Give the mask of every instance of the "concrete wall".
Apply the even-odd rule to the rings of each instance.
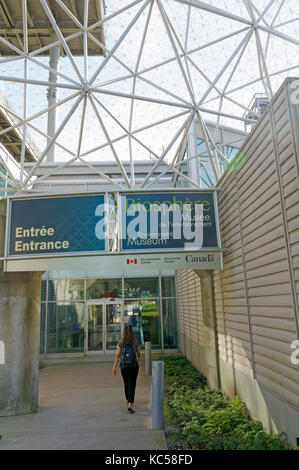
[[[253,417],[262,421],[267,430],[286,431],[294,446],[299,435],[299,366],[291,363],[291,342],[299,338],[298,321],[299,299],[299,172],[298,143],[299,129],[298,120],[299,106],[291,103],[292,80],[288,79],[283,85],[272,101],[270,106],[242,147],[240,155],[237,159],[236,171],[227,172],[218,185],[223,189],[218,198],[222,244],[228,250],[224,256],[224,271],[214,272],[213,279],[216,316],[217,349],[219,356],[220,379],[222,389],[231,396],[238,394],[246,403]],[[186,325],[181,336],[184,351],[204,374],[207,367],[206,346],[197,341],[198,352],[202,355],[201,363],[190,354],[187,344],[192,344],[205,333],[193,330],[190,335]],[[178,286],[180,324],[188,322],[188,309],[182,309],[181,295],[188,296],[188,288],[196,279],[196,273],[178,272]],[[203,306],[197,303],[192,306],[198,317],[202,318]],[[198,328],[206,328],[198,321]],[[185,297],[184,306],[188,302]]]
[[[4,364],[0,364],[0,416],[5,416],[28,413],[37,411],[38,403],[38,381],[39,359],[40,327],[40,307],[41,273],[3,273],[3,261],[0,265],[0,340],[4,353]],[[6,201],[0,201],[0,247],[1,257],[4,252],[4,246],[6,215]]]

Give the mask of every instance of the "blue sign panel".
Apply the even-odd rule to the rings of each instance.
[[[203,248],[217,248],[218,244],[215,211],[214,192],[170,192],[168,193],[161,193],[125,194],[120,196],[122,221],[121,245],[123,250],[161,250],[165,249],[184,250],[199,250]]]
[[[64,197],[11,200],[11,215],[9,249],[9,255],[48,254],[74,252],[105,251],[104,216],[104,195],[96,195],[94,196],[80,196]]]

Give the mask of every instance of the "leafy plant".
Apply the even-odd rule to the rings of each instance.
[[[204,375],[199,372],[190,362],[186,357],[182,356],[170,356],[164,359],[164,367],[165,375],[167,376],[169,385],[174,385],[175,383],[177,387],[184,385],[192,389],[195,389],[199,387],[204,387],[207,385],[207,381]]]
[[[177,426],[177,431],[174,445],[177,449],[180,441],[185,441],[194,449],[221,450],[281,450],[290,448],[285,434],[270,434],[264,431],[261,423],[256,421],[252,420],[245,404],[237,397],[231,399],[220,391],[208,389],[206,378],[183,356],[171,356],[163,359],[165,374],[167,381],[166,390],[168,398],[166,404],[172,414],[173,420]]]

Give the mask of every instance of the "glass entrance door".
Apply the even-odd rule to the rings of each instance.
[[[102,302],[97,304],[88,304],[87,307],[87,351],[93,351],[104,352],[104,306]]]
[[[123,320],[123,314],[122,301],[117,299],[110,300],[93,301],[87,302],[85,313],[86,317],[85,322],[86,333],[85,338],[85,353],[94,352],[104,353],[115,350],[118,342],[120,340],[121,336]]]
[[[115,350],[119,340],[121,339],[122,313],[121,303],[115,302],[111,303],[105,302],[106,320],[106,338],[105,351]]]

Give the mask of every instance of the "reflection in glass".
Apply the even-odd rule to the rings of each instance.
[[[87,279],[87,283],[86,298],[89,299],[115,298],[122,298],[122,284],[121,279]]]
[[[106,304],[106,350],[115,350],[118,343],[121,338],[121,305],[117,304]]]
[[[40,352],[57,353],[84,352],[84,301],[77,301],[81,299],[106,299],[106,306],[102,313],[106,318],[98,318],[102,331],[101,341],[96,342],[95,317],[89,319],[92,335],[86,334],[87,350],[90,342],[90,350],[114,350],[121,335],[121,299],[124,295],[126,299],[124,307],[124,323],[130,323],[143,348],[145,341],[151,340],[154,348],[162,348],[161,315],[164,328],[163,338],[166,349],[177,347],[178,342],[175,295],[175,278],[171,276],[161,277],[162,312],[160,312],[160,293],[158,277],[138,278],[128,278],[124,280],[124,291],[122,291],[122,279],[86,279],[86,293],[84,289],[85,279],[55,279],[54,274],[52,279],[42,281],[42,290],[40,344]],[[47,351],[44,350],[45,333],[47,333]],[[46,300],[47,283],[48,285],[48,304],[46,304]],[[46,305],[48,305],[48,313],[46,323]],[[166,297],[174,297],[171,299],[166,301]],[[106,323],[106,332],[102,330]],[[106,345],[102,344],[106,337]],[[47,277],[52,273],[46,273]]]
[[[161,280],[162,291],[161,296],[164,297],[175,297],[176,295],[175,282],[175,278],[173,277],[162,277]]]
[[[47,351],[49,352],[55,353],[64,352],[84,352],[84,303],[50,302],[52,303],[48,303],[48,316]]]
[[[11,188],[12,186],[6,183],[4,179],[2,178],[0,178],[0,188],[4,188],[8,187]],[[5,176],[9,176],[4,166],[0,163],[0,173],[1,173]],[[1,191],[0,194],[1,199],[7,192],[6,193]],[[9,194],[14,194],[12,193],[11,193]]]
[[[151,341],[153,348],[161,348],[161,332],[159,316],[158,302],[155,300],[146,301],[145,299],[132,302],[125,302],[124,311],[124,320],[125,324],[130,324],[132,327],[136,337],[140,343],[143,348],[146,341]]]
[[[103,332],[104,334],[103,327],[103,305],[88,305],[88,351],[103,351]]]
[[[40,325],[40,354],[44,354],[45,344],[45,325],[46,307],[46,303],[41,303]]]
[[[212,168],[210,159],[208,154],[206,151],[206,145],[203,139],[198,138],[197,140],[199,157],[198,158],[199,169],[201,180],[201,187],[204,188],[215,187],[216,183],[215,176]],[[237,154],[239,152],[239,148],[234,147],[227,145],[223,145],[220,149],[227,159],[231,162]],[[219,162],[221,176],[223,174],[230,164],[223,157],[219,157]],[[212,155],[214,156],[214,151],[212,151]]]
[[[84,300],[84,280],[78,279],[60,279],[56,280],[48,280],[48,301],[73,301]]]
[[[42,281],[41,284],[41,301],[47,301],[46,294],[47,285],[47,281]]]
[[[126,278],[124,286],[124,294],[125,298],[152,298],[159,297],[159,286],[157,278]]]
[[[176,299],[168,299],[166,300],[162,300],[163,327],[164,331],[164,349],[173,349],[178,348],[178,334],[177,327],[176,304]]]

